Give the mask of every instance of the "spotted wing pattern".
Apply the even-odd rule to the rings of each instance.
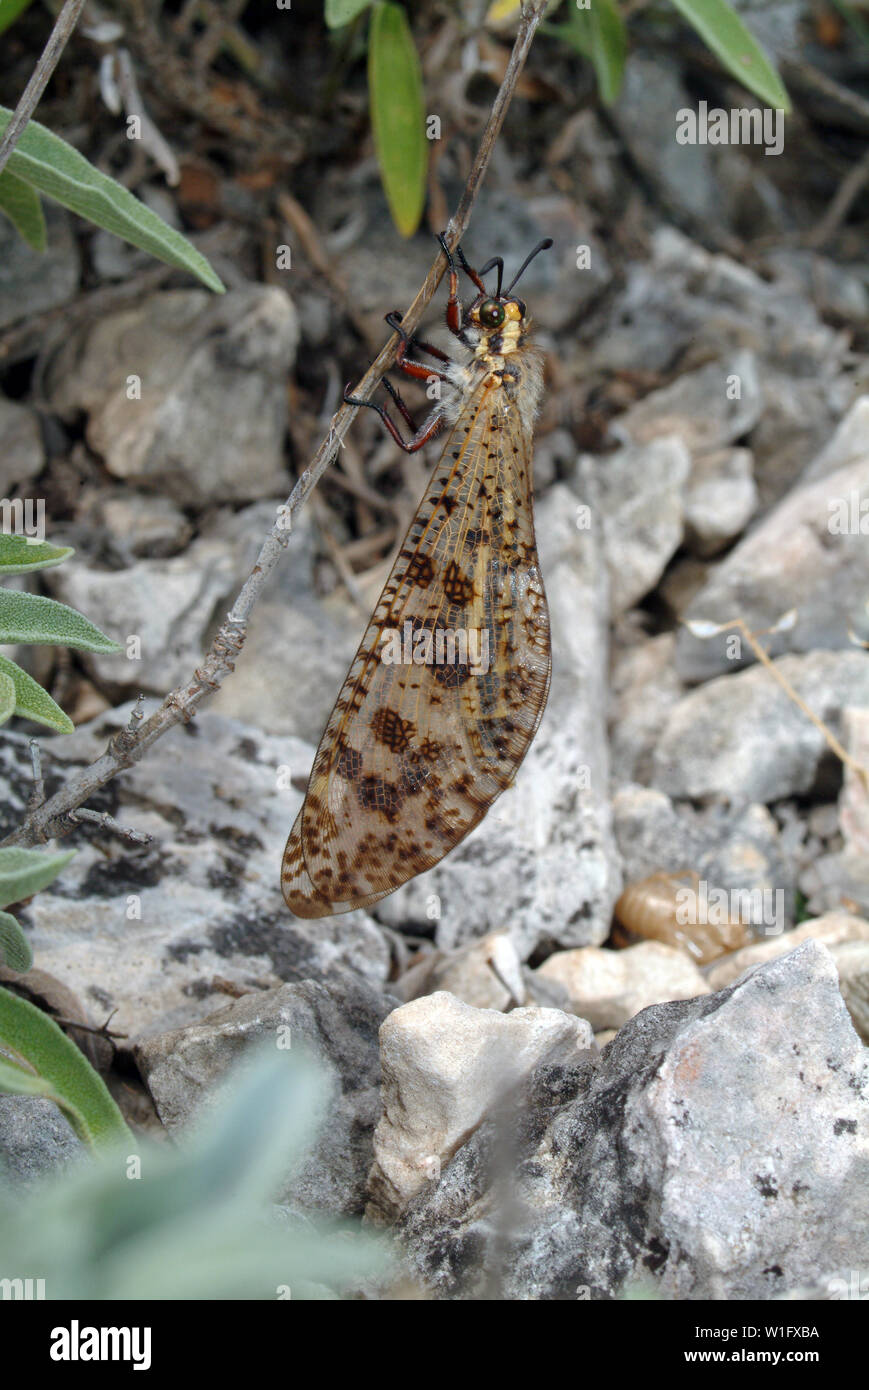
[[[489,375],[473,390],[451,429],[438,464],[400,550],[321,739],[304,802],[288,839],[282,866],[282,890],[290,910],[299,917],[316,917],[370,905],[438,862],[483,818],[495,798],[511,783],[539,725],[546,702],[551,671],[548,611],[536,553],[531,482],[531,429],[518,407],[517,395]],[[387,634],[398,634],[403,654],[423,649],[430,633],[479,633],[475,649],[442,651],[442,660],[408,665],[385,660]],[[488,641],[488,660],[479,659]]]

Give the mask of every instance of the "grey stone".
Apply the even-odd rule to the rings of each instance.
[[[0,396],[0,498],[9,498],[14,490],[22,496],[22,485],[40,472],[45,462],[45,454],[37,415],[31,408]]]
[[[583,455],[577,466],[577,484],[592,507],[592,527],[599,519],[610,582],[610,606],[612,615],[617,617],[653,589],[683,538],[683,487],[690,473],[690,455],[679,437],[671,435],[621,449],[598,460]]]
[[[456,951],[442,954],[434,965],[421,993],[429,994],[440,991],[476,1008],[491,1009],[503,1011],[526,1002],[527,991],[515,945],[507,933],[492,933],[478,941],[473,941]]]
[[[648,781],[651,771],[651,759],[661,730],[671,709],[681,697],[683,688],[675,670],[675,634],[664,633],[614,652],[611,691],[610,735],[613,783]]]
[[[850,708],[844,712],[845,748],[854,762],[846,764],[838,806],[834,808],[836,829],[842,833],[837,847],[839,866],[839,884],[843,897],[850,897],[865,911],[869,911],[869,785],[866,777],[859,769],[869,767],[869,711],[865,708]]]
[[[202,711],[192,723],[172,729],[134,767],[87,804],[155,837],[146,847],[109,836],[98,826],[83,826],[63,842],[77,854],[58,878],[18,912],[40,966],[74,989],[86,1008],[98,1018],[117,1008],[113,1026],[135,1041],[200,1020],[226,1001],[226,991],[274,989],[284,981],[328,980],[343,963],[376,988],[387,979],[391,966],[390,947],[368,915],[356,912],[324,921],[299,922],[288,913],[280,892],[280,866],[284,843],[300,805],[314,750],[296,738],[265,735],[254,727]],[[129,720],[130,704],[109,712],[71,735],[41,740],[47,785],[103,753],[109,737]],[[11,829],[26,802],[31,778],[27,739],[4,730],[0,739],[0,805],[4,827]],[[156,703],[145,701],[145,714],[152,713]]]
[[[763,46],[766,51],[777,63],[797,60],[803,50],[803,12],[797,0],[733,0],[733,7],[739,14],[750,31]]]
[[[645,370],[671,375],[674,363],[716,363],[745,348],[756,354],[763,409],[749,440],[755,461],[755,477],[764,507],[781,497],[826,441],[853,397],[853,376],[847,369],[850,335],[824,324],[810,298],[790,281],[768,280],[725,255],[711,254],[666,225],[652,235],[651,257],[629,266],[626,281],[591,348],[586,371],[634,371],[640,362]]]
[[[165,493],[177,503],[202,506],[221,501],[244,501],[287,492],[282,442],[287,422],[286,378],[294,362],[299,336],[298,317],[289,295],[277,287],[248,286],[218,298],[198,289],[156,293],[135,307],[110,314],[72,334],[50,364],[47,387],[55,408],[62,416],[82,409],[88,413],[87,438],[113,475]],[[129,379],[140,378],[141,399],[128,398]]]
[[[47,229],[47,250],[41,253],[33,250],[26,244],[4,215],[0,221],[0,329],[25,317],[34,316],[66,304],[75,296],[80,276],[80,260],[69,213],[48,201],[44,206]]]
[[[869,1043],[869,940],[846,942],[832,948],[832,953],[838,972],[841,992],[855,1028],[864,1043]]]
[[[857,267],[853,271],[816,251],[802,250],[790,247],[777,247],[767,253],[766,262],[774,271],[779,282],[791,282],[829,318],[861,325],[869,318],[869,293]]]
[[[204,652],[206,634],[216,611],[228,608],[242,577],[238,555],[225,540],[208,534],[198,537],[183,553],[166,559],[139,559],[123,570],[100,569],[77,562],[49,572],[45,584],[56,598],[83,613],[100,629],[125,647],[125,653],[113,655],[88,654],[83,660],[92,674],[111,688],[161,693],[190,679]]]
[[[708,560],[702,560],[686,552],[677,557],[666,571],[656,590],[656,596],[669,611],[672,620],[676,626],[681,623],[688,608],[696,595],[706,585],[712,566]],[[673,670],[676,671],[674,654]]]
[[[86,1157],[87,1149],[55,1102],[38,1097],[0,1094],[0,1174],[4,1181],[23,1186],[38,1182],[42,1178]]]
[[[765,802],[810,792],[823,780],[824,760],[833,756],[822,733],[803,713],[767,669],[757,666],[712,680],[686,695],[671,711],[654,755],[653,785],[674,798],[711,798]],[[869,654],[853,651],[819,651],[780,657],[775,666],[809,708],[841,739],[843,708],[869,703]]]
[[[83,612],[103,630],[125,644],[130,636],[139,636],[142,656],[84,656],[90,671],[111,690],[161,692],[190,678],[210,641],[216,617],[222,619],[254,565],[263,540],[276,521],[278,503],[259,502],[239,511],[221,510],[182,553],[166,559],[138,559],[120,571],[84,564],[84,555],[47,575],[46,583],[56,597]],[[359,623],[334,602],[321,602],[311,590],[314,547],[311,519],[303,514],[292,534],[285,560],[271,575],[251,616],[244,648],[236,660],[236,668],[209,706],[216,712],[257,725],[266,732],[295,734],[317,743],[359,639]]]
[[[835,966],[824,947],[808,943],[718,994],[649,1008],[624,1025],[597,1063],[540,1067],[500,1128],[493,1120],[476,1130],[435,1183],[412,1202],[398,1226],[411,1269],[436,1298],[607,1299],[640,1287],[663,1299],[771,1299],[866,1264],[866,1058],[839,994]],[[498,1185],[491,1177],[507,1164],[510,1170]]]
[[[366,1179],[373,1155],[372,1135],[380,1107],[378,1028],[395,1003],[349,972],[337,969],[327,984],[310,980],[243,997],[198,1023],[150,1038],[136,1049],[136,1058],[163,1123],[174,1134],[217,1103],[220,1086],[227,1072],[260,1040],[274,1036],[277,1046],[306,1048],[326,1068],[329,1097],[326,1122],[299,1171],[290,1176],[276,1199],[297,1208],[347,1214],[362,1212]]]
[[[798,610],[793,626],[767,640],[772,655],[850,646],[849,629],[862,613],[869,587],[869,436],[869,406],[858,403],[841,427],[835,449],[826,451],[831,464],[850,449],[852,460],[792,491],[747,535],[711,574],[708,582],[691,601],[684,619],[723,623],[740,616],[754,632],[770,628],[790,609]],[[677,641],[677,667],[684,681],[705,680],[729,668],[755,660],[746,642],[736,663],[728,659],[725,633],[705,640],[684,627]]]
[[[869,446],[869,395],[863,394],[854,400],[848,411],[838,423],[833,435],[805,470],[800,481],[805,484],[830,477],[841,470],[859,462],[864,456]]]
[[[610,433],[620,441],[642,446],[672,435],[680,439],[693,458],[720,450],[749,432],[761,417],[762,399],[757,360],[753,352],[741,350],[678,377],[671,385],[652,392],[613,422]]]
[[[175,554],[189,543],[193,529],[182,511],[169,497],[143,493],[121,486],[113,488],[95,488],[85,491],[77,511],[77,522],[90,529],[89,544],[94,549],[105,549],[116,561],[129,566],[136,558],[161,559]]]
[[[626,285],[616,301],[610,319],[594,342],[593,363],[600,368],[636,367],[638,362],[648,369],[666,372],[691,350],[700,363],[746,347],[754,352],[763,363],[762,384],[770,363],[800,379],[799,390],[816,381],[828,392],[842,369],[848,338],[822,322],[809,298],[791,284],[770,281],[726,255],[710,253],[666,224],[653,232],[650,258],[630,265]]]
[[[726,806],[717,804],[699,811],[686,804],[675,805],[664,793],[652,788],[630,785],[619,788],[613,799],[614,830],[623,862],[626,884],[638,883],[659,872],[675,874],[693,872],[710,887],[730,892],[781,893],[781,900],[770,899],[780,909],[776,926],[789,925],[794,917],[794,872],[775,822],[765,806],[757,804]]]
[[[347,604],[342,591],[321,599],[314,591],[315,532],[309,513],[303,512],[294,526],[285,558],[269,578],[251,615],[245,643],[231,680],[226,681],[209,706],[217,713],[252,723],[271,734],[295,734],[317,745],[359,643],[367,615]],[[264,502],[243,512],[222,517],[217,531],[231,547],[247,536],[239,554],[239,584],[254,565],[262,539],[275,519]]]
[[[698,556],[707,557],[715,554],[741,534],[757,508],[758,496],[753,474],[753,457],[749,449],[735,448],[716,451],[696,458],[685,497],[684,514],[687,546]]]
[[[653,57],[634,52],[625,70],[622,88],[617,101],[610,109],[610,115],[635,161],[671,208],[702,220],[717,220],[720,196],[708,147],[699,145],[681,145],[676,143],[677,111],[690,105],[690,99],[678,76],[675,64],[669,56]]]

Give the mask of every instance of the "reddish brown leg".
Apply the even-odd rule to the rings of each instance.
[[[411,359],[406,355],[411,347],[411,341],[403,329],[397,314],[391,313],[386,316],[386,321],[400,337],[400,341],[396,356],[396,365],[409,376],[419,379],[427,380],[433,376],[442,381],[448,380],[448,374],[433,367]],[[433,354],[448,362],[448,357],[435,348]],[[425,344],[415,344],[415,346],[428,350]]]
[[[446,321],[449,329],[456,337],[461,335],[461,308],[458,297],[458,276],[453,257],[447,246],[444,234],[439,234],[438,239],[449,266],[449,298],[446,310]]]
[[[446,313],[447,326],[454,335],[461,337],[461,308],[458,296],[458,276],[454,258],[447,246],[444,234],[439,234],[437,238],[446,257],[449,267],[449,298]],[[487,291],[482,279],[469,265],[459,245],[455,253],[461,266],[481,295],[485,295]]]
[[[409,341],[413,349],[422,351],[442,361],[447,362],[451,361],[449,355],[438,347],[414,337]],[[404,340],[405,336],[401,324],[402,314],[398,311],[393,311],[384,317],[386,321]]]
[[[385,376],[382,380],[382,384],[391,396],[397,408],[405,421],[414,434],[416,433],[418,428],[408,407],[398,391]]]
[[[444,422],[442,416],[434,414],[429,421],[414,433],[410,441],[406,442],[402,437],[397,427],[387,413],[384,407],[375,402],[361,400],[348,394],[349,382],[343,395],[344,402],[355,406],[373,409],[379,416],[395,442],[407,453],[415,453],[440,432]],[[412,418],[394,388],[384,378],[383,383],[396,401],[407,423],[413,428]]]

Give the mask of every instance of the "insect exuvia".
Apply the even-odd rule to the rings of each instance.
[[[551,672],[549,618],[534,536],[531,470],[533,425],[542,389],[542,357],[529,340],[530,314],[513,289],[533,256],[553,243],[548,237],[533,250],[503,293],[503,259],[496,256],[477,274],[457,247],[456,257],[478,292],[465,311],[459,303],[457,264],[440,236],[450,269],[446,323],[460,344],[455,362],[437,348],[408,338],[396,313],[386,317],[401,339],[395,364],[412,377],[443,382],[441,400],[420,430],[394,386],[383,383],[413,436],[407,442],[383,407],[345,394],[345,401],[375,409],[398,444],[411,453],[445,429],[444,449],[401,547],[321,738],[303,804],[288,839],[282,863],[282,890],[289,909],[299,917],[317,917],[369,906],[438,862],[480,822],[497,796],[511,783],[537,731],[547,699]],[[490,296],[481,277],[497,268],[497,290]],[[421,351],[435,360],[431,367],[415,359]]]

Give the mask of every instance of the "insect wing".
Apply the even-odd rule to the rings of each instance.
[[[548,612],[536,552],[531,484],[531,438],[516,406],[489,378],[466,401],[407,534],[321,739],[303,807],[289,837],[282,867],[282,886],[288,906],[297,916],[314,917],[370,905],[436,863],[482,819],[494,799],[510,784],[535,734],[545,706],[551,671]]]

